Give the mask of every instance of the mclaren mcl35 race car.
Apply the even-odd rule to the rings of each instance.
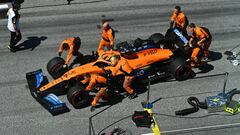
[[[70,103],[76,108],[81,108],[87,106],[90,102],[89,93],[86,92],[84,86],[80,82],[83,75],[87,73],[93,74],[95,73],[105,75],[110,73],[106,72],[113,68],[107,64],[104,60],[100,59],[96,54],[84,56],[86,63],[75,67],[71,69],[63,68],[65,61],[60,57],[56,57],[50,60],[47,65],[47,70],[54,80],[49,83],[46,76],[44,76],[41,69],[31,72],[27,73],[26,76],[31,94],[35,99],[45,107],[48,111],[54,115],[69,111],[65,103],[64,103],[56,96],[59,91],[65,91],[67,94],[67,98]],[[105,58],[112,56],[113,52],[120,54],[121,59],[125,59],[130,65],[134,69],[133,74],[137,80],[145,80],[149,78],[160,78],[169,77],[176,80],[181,81],[185,80],[192,76],[193,72],[190,66],[186,61],[186,58],[179,55],[175,55],[174,52],[169,49],[160,48],[164,38],[163,34],[157,33],[151,36],[146,40],[138,39],[128,42],[123,42],[116,45],[116,51],[107,51],[103,54]],[[113,81],[118,82],[118,77],[110,80]],[[109,83],[109,89],[113,83]]]

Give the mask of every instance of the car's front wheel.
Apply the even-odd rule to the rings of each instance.
[[[53,58],[48,62],[47,66],[47,70],[49,73],[53,78],[54,79],[56,79],[60,77],[66,72],[67,72],[68,69],[67,68],[63,68],[64,63],[65,65],[65,60],[63,58],[59,57],[55,57]]]
[[[67,98],[70,103],[71,103],[74,108],[79,109],[85,107],[89,105],[90,98],[89,94],[85,91],[84,87],[83,87],[76,85],[71,87],[70,87],[67,94]]]

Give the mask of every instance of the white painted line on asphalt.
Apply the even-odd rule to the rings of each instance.
[[[140,134],[143,135],[154,135],[154,133],[147,133],[145,134]]]
[[[240,123],[234,123],[232,124],[225,124],[221,125],[207,126],[203,127],[191,128],[181,129],[175,130],[163,131],[161,132],[162,134],[167,133],[174,133],[183,132],[192,131],[196,131],[210,129],[224,128],[236,126],[240,126]]]
[[[8,4],[2,4],[1,6],[0,4],[0,9],[7,9],[8,8]]]

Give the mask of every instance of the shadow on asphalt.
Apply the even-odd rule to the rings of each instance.
[[[31,49],[32,52],[37,46],[38,46],[42,43],[40,42],[43,41],[47,39],[47,38],[46,36],[36,37],[38,36],[34,36],[32,37],[28,37],[27,40],[26,40],[20,44],[16,46],[16,51],[27,50],[27,49]]]
[[[210,64],[206,64],[205,66],[201,67],[199,67],[199,69],[200,71],[195,74],[198,74],[207,73],[213,70],[214,68],[214,66]]]
[[[223,57],[222,53],[218,52],[210,51],[209,50],[210,56],[211,61],[215,61],[219,60]]]

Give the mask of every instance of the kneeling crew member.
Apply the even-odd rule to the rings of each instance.
[[[191,58],[195,63],[199,60],[198,59],[197,57],[200,51],[200,49],[203,49],[204,53],[204,57],[207,59],[209,57],[209,53],[208,49],[211,43],[212,39],[212,37],[208,29],[203,27],[197,26],[193,23],[192,22],[189,26],[189,31],[192,32],[192,35],[189,41],[190,45],[192,44],[195,39],[197,42],[196,46],[193,50],[191,57]]]
[[[62,42],[60,46],[58,52],[60,57],[62,53],[65,49],[65,51],[69,50],[66,61],[64,67],[64,68],[67,67],[67,66],[69,63],[72,57],[73,56],[77,56],[78,61],[79,60],[82,58],[82,54],[79,51],[81,45],[81,41],[80,37],[71,37],[67,39]],[[71,63],[70,67],[73,66]]]
[[[107,87],[107,79],[104,77],[97,74],[86,74],[82,77],[84,77],[84,80],[80,81],[84,84],[89,83],[87,87],[86,86],[86,91],[88,91],[92,90],[93,87],[97,84],[101,85],[91,104],[91,109],[89,110],[94,111],[96,106],[98,102],[102,96],[106,98],[108,98],[108,95],[106,91]]]
[[[112,75],[115,76],[116,76],[117,73],[120,72],[125,75],[124,79],[123,88],[128,92],[130,100],[131,99],[132,99],[136,97],[137,95],[136,91],[135,93],[134,91],[131,87],[131,85],[134,79],[134,76],[131,74],[133,70],[132,66],[131,68],[129,64],[127,61],[128,60],[121,59],[119,55],[114,55],[110,58],[111,66],[115,67],[112,70]]]

